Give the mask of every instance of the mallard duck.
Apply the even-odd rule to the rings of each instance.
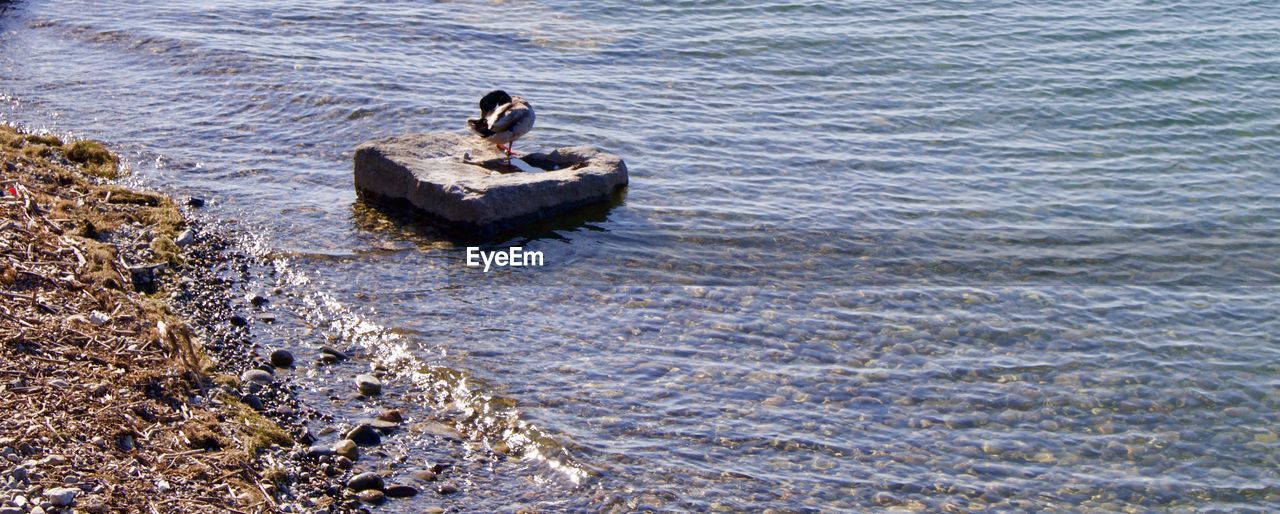
[[[483,97],[480,101],[481,116],[477,119],[468,119],[468,125],[472,130],[486,141],[497,145],[498,149],[505,152],[508,164],[512,155],[512,143],[533,129],[535,114],[530,104],[520,96],[511,96],[501,90],[494,90]]]

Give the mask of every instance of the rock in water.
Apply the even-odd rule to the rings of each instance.
[[[385,496],[383,492],[371,489],[369,490],[360,491],[357,495],[360,501],[368,504],[375,505],[383,503],[385,500]]]
[[[404,422],[403,413],[400,409],[389,409],[391,410],[384,411],[377,416],[377,419],[383,421],[398,424]]]
[[[273,366],[279,368],[289,368],[293,366],[294,362],[294,357],[291,352],[281,349],[273,351],[270,355],[270,361]]]
[[[46,489],[45,496],[53,506],[61,507],[65,507],[73,505],[77,496],[80,492],[80,489],[66,488],[59,488]]]
[[[354,476],[347,481],[347,487],[355,491],[374,490],[381,490],[385,488],[385,484],[383,478],[376,473],[370,472],[366,472]]]
[[[398,498],[404,498],[416,496],[419,492],[418,489],[412,486],[404,484],[391,484],[386,487],[384,491],[387,497]]]
[[[321,353],[320,358],[321,362],[327,364],[333,364],[339,362],[344,361],[348,358],[346,354],[336,349],[328,347],[322,347],[320,350]]]
[[[556,170],[542,173],[491,173],[484,163],[472,162],[469,155],[490,155],[494,151],[477,138],[451,133],[408,134],[367,142],[357,147],[354,159],[354,182],[362,198],[409,204],[444,223],[446,229],[472,236],[487,236],[506,229],[554,216],[589,204],[607,201],[628,183],[627,167],[619,157],[588,146],[556,149],[548,153],[532,153],[523,157],[523,161],[538,168]]]
[[[378,431],[368,424],[360,424],[351,430],[346,434],[346,438],[362,446],[371,446],[381,444],[381,439]]]
[[[382,383],[374,376],[367,374],[361,374],[356,377],[355,380],[356,385],[361,394],[368,396],[375,396],[381,394],[382,390]]]

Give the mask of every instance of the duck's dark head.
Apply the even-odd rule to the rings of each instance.
[[[486,114],[492,111],[497,107],[512,102],[511,96],[502,90],[494,90],[484,96],[480,101],[480,108],[483,114]]]

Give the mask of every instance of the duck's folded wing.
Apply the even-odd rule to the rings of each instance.
[[[531,111],[527,106],[511,104],[507,104],[497,108],[489,117],[490,123],[488,128],[493,133],[502,132],[508,130],[530,115]]]

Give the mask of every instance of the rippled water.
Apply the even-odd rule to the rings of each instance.
[[[279,308],[297,315],[261,329],[262,338],[306,352],[325,342],[367,349],[368,358],[396,372],[397,399],[456,417],[484,448],[504,440],[518,459],[476,457],[456,506],[485,510],[532,506],[577,510],[982,510],[1270,510],[1280,507],[1277,220],[1280,216],[1280,15],[1269,2],[921,2],[385,2],[225,2],[16,2],[0,18],[0,88],[7,122],[107,140],[128,154],[141,184],[213,199],[204,215],[231,225],[289,291]],[[538,126],[517,150],[592,143],[624,156],[633,179],[623,201],[496,242],[545,252],[547,267],[486,274],[462,268],[463,252],[405,214],[379,211],[355,201],[349,151],[362,140],[409,131],[460,130],[479,96],[495,85],[525,95],[539,111]],[[318,389],[345,372],[310,371],[296,378]],[[403,461],[426,460],[429,444],[406,442]]]

